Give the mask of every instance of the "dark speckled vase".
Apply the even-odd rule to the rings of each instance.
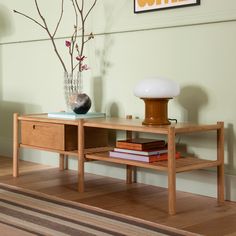
[[[83,93],[74,93],[70,98],[70,105],[72,110],[77,114],[86,114],[89,110],[91,106],[91,100],[89,96],[87,94]]]

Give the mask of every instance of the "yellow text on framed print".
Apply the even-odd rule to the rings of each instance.
[[[200,5],[200,0],[134,0],[134,12],[137,13],[149,11],[159,10],[168,9],[172,8],[189,6]]]

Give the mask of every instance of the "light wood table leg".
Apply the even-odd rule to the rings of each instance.
[[[63,154],[59,154],[59,168],[62,172],[65,168],[65,155]]]
[[[217,198],[219,203],[223,203],[224,201],[224,185],[225,187],[224,178],[224,123],[222,122],[217,122],[221,127],[221,128],[217,130],[217,160],[221,163],[219,164],[221,165],[217,166]]]
[[[65,164],[64,169],[67,170],[69,169],[69,165],[68,161],[69,163],[69,159],[68,155],[65,155],[64,159],[65,157]]]
[[[176,212],[176,172],[175,151],[175,129],[174,127],[170,127],[168,131],[168,205],[169,213],[170,215],[174,215]]]
[[[59,169],[62,170],[68,170],[68,155],[63,154],[59,154]]]
[[[13,177],[18,177],[19,175],[19,150],[18,133],[18,114],[16,113],[14,113],[13,118]]]
[[[79,120],[78,129],[78,191],[82,193],[83,191],[84,193],[84,134],[83,119]]]
[[[128,165],[126,165],[126,183],[128,184],[132,184],[132,166]]]
[[[133,166],[133,183],[137,183],[137,167],[135,166]]]
[[[132,184],[132,180],[133,182],[132,177],[133,170],[132,166],[128,165],[126,165],[126,183],[128,184]],[[132,139],[132,131],[126,131],[126,139]]]

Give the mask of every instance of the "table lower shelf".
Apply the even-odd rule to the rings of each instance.
[[[78,157],[78,150],[67,151],[54,149],[42,147],[35,146],[23,144],[19,144],[19,147],[22,148],[34,149],[44,151],[53,152],[62,154],[70,156]],[[105,147],[96,147],[92,148],[84,149],[84,154],[91,153],[102,152],[109,151],[113,149],[112,147],[107,147],[107,146]]]
[[[112,150],[112,147],[96,147],[98,148],[93,148],[85,149],[84,152],[85,156],[88,161],[91,160],[103,161],[108,162],[121,164],[134,166],[146,168],[153,169],[161,171],[168,171],[168,161],[160,161],[151,163],[147,163],[138,161],[128,160],[111,157],[110,158],[108,150]],[[182,157],[178,159],[176,159],[176,173],[181,172],[193,170],[206,168],[220,166],[221,162],[216,160],[214,161],[202,159],[191,157]],[[71,151],[67,151],[55,150],[44,148],[20,144],[20,147],[27,148],[31,148],[46,151],[48,151],[60,153],[66,155],[78,157],[78,150]]]
[[[146,168],[153,169],[161,171],[168,171],[168,161],[161,161],[150,163],[142,162],[138,161],[128,160],[111,157],[109,156],[109,152],[100,152],[96,153],[85,154],[86,159],[91,160],[103,161],[121,164],[134,166]],[[181,172],[193,170],[206,168],[219,166],[221,164],[220,161],[214,160],[216,161],[207,160],[191,157],[180,157],[182,158],[176,159],[176,172]]]

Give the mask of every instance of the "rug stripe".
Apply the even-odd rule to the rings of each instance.
[[[10,202],[12,201],[0,199],[2,203],[5,207],[8,207],[17,211],[19,211],[22,213],[29,214],[33,217],[37,216],[38,217],[43,218],[46,220],[53,221],[58,223],[65,224],[69,226],[77,228],[81,228],[81,226],[87,226],[87,228],[83,230],[90,232],[93,230],[91,229],[97,229],[93,233],[103,232],[103,234],[107,233],[110,235],[114,235],[121,236],[125,234],[131,234],[135,231],[144,234],[146,234],[150,235],[154,232],[149,232],[149,230],[134,227],[130,225],[125,225],[125,227],[119,223],[119,225],[118,226],[116,221],[113,225],[109,224],[108,224],[104,221],[101,226],[108,228],[110,230],[102,228],[97,225],[93,225],[93,223],[96,224],[101,223],[95,219],[90,218],[88,223],[84,223],[80,221],[72,219],[75,215],[71,214],[72,218],[69,219],[63,216],[56,215],[52,213],[45,212],[37,209],[15,203]],[[122,232],[124,233],[118,233],[121,226],[122,226]],[[106,219],[107,222],[110,219]],[[112,230],[113,227],[113,232]]]
[[[64,232],[68,233],[68,231],[70,235],[76,235],[79,233],[77,232],[72,232],[77,230],[79,230],[97,235],[99,233],[104,235],[111,235],[122,236],[125,234],[116,233],[118,232],[95,226],[97,225],[88,224],[78,221],[66,218],[67,217],[60,216],[42,211],[37,210],[36,212],[34,208],[31,208],[23,206],[22,207],[18,204],[15,204],[9,205],[10,201],[3,201],[7,203],[6,204],[2,201],[0,204],[7,208],[15,211],[15,214],[21,214],[24,216],[20,218],[22,218],[27,221],[27,220],[32,222],[31,223],[39,222],[41,225],[45,225],[50,228],[59,230],[60,232]],[[31,219],[27,219],[25,215]],[[11,212],[8,213],[12,216]],[[48,223],[47,225],[45,224]]]
[[[1,186],[1,188],[6,190],[9,191],[31,197],[41,200],[57,204],[59,204],[62,206],[68,207],[70,208],[79,210],[94,214],[116,220],[126,223],[134,225],[150,230],[161,233],[168,234],[172,236],[180,236],[184,234],[179,234],[166,229],[156,229],[158,228],[151,225],[145,224],[138,222],[135,221],[131,219],[126,219],[115,215],[107,214],[109,213],[99,212],[92,209],[88,209],[83,206],[79,203],[78,203],[77,207],[76,205],[72,205],[69,203],[62,202],[58,202],[57,200],[47,198],[42,196],[38,196],[32,193],[24,192],[20,190],[16,189],[13,189],[6,186]]]
[[[117,236],[118,235],[122,235],[125,231],[125,235],[136,235],[131,233],[133,232],[140,233],[138,235],[171,235],[175,236],[186,235],[198,235],[189,232],[175,229],[173,232],[171,227],[168,227],[127,216],[123,216],[118,213],[114,213],[94,207],[85,205],[80,203],[75,203],[42,194],[43,193],[34,193],[29,190],[20,189],[17,187],[0,184],[2,195],[5,199],[4,201],[14,201],[14,205],[18,203],[17,207],[21,207],[26,209],[26,204],[28,210],[35,212],[37,210],[38,213],[47,215],[47,217],[56,217],[57,219],[64,220],[71,223],[77,224],[83,222],[87,227],[95,226],[99,228],[100,231],[103,228],[108,227],[113,230],[112,235],[115,235],[114,232],[118,232]],[[91,222],[90,226],[88,223]],[[12,202],[7,203],[12,204]]]
[[[21,219],[9,216],[9,215],[4,214],[0,213],[0,219],[2,222],[7,221],[5,222],[10,222],[11,224],[15,224],[20,225],[18,226],[28,229],[26,230],[31,230],[35,232],[34,234],[36,235],[38,234],[42,235],[46,236],[44,235],[68,236],[68,234],[66,234],[53,230],[49,228],[38,225],[36,225],[27,221],[25,221]]]
[[[62,225],[58,223],[51,221],[47,219],[43,219],[35,216],[26,214],[21,212],[16,211],[6,207],[0,206],[0,210],[1,214],[4,214],[13,217],[17,219],[21,219],[22,221],[29,222],[37,227],[40,226],[51,229],[55,231],[60,232],[63,234],[61,235],[66,235],[68,234],[74,236],[76,236],[81,234],[88,235],[92,235],[90,234],[86,234],[86,232],[81,230],[72,228],[66,225]]]
[[[136,230],[140,231],[144,233],[150,233],[149,230],[139,227],[128,224],[122,222],[118,222],[111,219],[103,217],[98,216],[94,217],[94,214],[89,213],[82,211],[76,210],[69,208],[63,206],[64,210],[65,211],[61,211],[62,215],[66,213],[68,213],[67,217],[71,218],[71,220],[74,220],[74,216],[80,217],[84,222],[90,222],[97,226],[100,224],[102,228],[108,228],[111,230],[112,228],[119,233],[119,227],[122,227],[125,231],[124,233],[131,233]],[[43,210],[51,213],[50,210],[54,212],[54,211],[58,211],[58,204],[50,203],[43,201],[43,205],[41,202],[43,200],[36,200],[26,196],[17,195],[10,192],[6,192],[7,194],[4,199],[9,199],[9,196],[11,196],[11,201],[15,201],[14,202],[19,204],[19,203],[23,206],[26,204],[28,208],[28,205],[34,206],[34,209],[37,208],[37,210]],[[113,236],[116,233],[112,232]],[[117,223],[120,224],[118,228]],[[2,197],[4,197],[4,194],[2,194]],[[60,212],[56,213],[60,215]],[[15,197],[15,195],[17,196],[19,197]]]
[[[54,217],[56,222],[57,221],[62,220],[64,224],[72,224],[73,222],[74,226],[72,227],[75,227],[79,225],[79,228],[84,227],[90,229],[91,232],[92,228],[96,232],[102,232],[111,235],[121,236],[124,235],[116,232],[117,231],[108,230],[93,224],[94,223],[100,223],[95,220],[95,222],[92,222],[91,220],[93,220],[91,217],[90,219],[89,218],[90,222],[84,222],[77,220],[74,219],[74,215],[72,214],[73,212],[70,213],[70,218],[57,214],[52,213],[47,211],[41,210],[24,205],[14,202],[4,199],[0,199],[1,200],[3,206],[4,203],[9,204],[9,206],[4,206],[12,209],[10,205],[15,206],[15,210],[23,212],[30,215],[35,216],[38,212],[38,217],[45,218],[46,216],[48,220],[52,220]],[[63,211],[62,214],[64,213]],[[81,218],[83,217],[82,215]]]
[[[34,235],[40,236],[44,236],[43,234],[39,234],[39,233],[32,231],[34,230],[29,230],[24,227],[21,227],[14,224],[12,224],[9,222],[7,222],[0,220],[0,230],[1,228],[2,223],[4,225],[5,225],[9,226],[15,229],[19,230],[21,231],[17,233],[17,236],[22,235],[22,230],[24,233],[24,234],[28,235],[32,235],[36,236]]]
[[[9,200],[14,201],[14,204],[22,207],[42,213],[42,210],[47,211],[51,216],[61,218],[59,219],[67,220],[67,218],[62,218],[61,216],[62,214],[63,216],[67,213],[67,217],[70,217],[69,222],[71,222],[78,223],[74,220],[74,217],[78,217],[84,222],[90,222],[90,227],[94,227],[94,225],[99,226],[103,229],[104,232],[110,233],[113,235],[122,235],[118,233],[120,229],[121,226],[123,230],[122,232],[126,234],[131,234],[135,231],[145,234],[150,234],[156,231],[154,231],[140,227],[135,225],[131,225],[123,222],[115,221],[112,219],[107,218],[96,215],[94,218],[94,214],[89,213],[82,211],[76,210],[69,208],[63,206],[64,210],[65,211],[61,211],[61,215],[60,214],[59,216],[60,212],[56,213],[58,214],[53,216],[50,210],[54,211],[58,211],[58,204],[50,203],[44,201],[42,205],[41,201],[43,200],[36,200],[31,198],[26,196],[22,197],[23,196],[19,195],[19,199],[14,196],[17,195],[13,193],[14,198],[13,198]],[[8,199],[12,194],[11,192],[5,192],[8,193],[5,197],[5,202],[10,203]],[[104,228],[109,228],[109,232],[108,230],[104,230]],[[29,207],[28,205],[34,206],[34,208]],[[4,194],[2,194],[2,197],[4,197]],[[24,205],[26,204],[27,206]]]

